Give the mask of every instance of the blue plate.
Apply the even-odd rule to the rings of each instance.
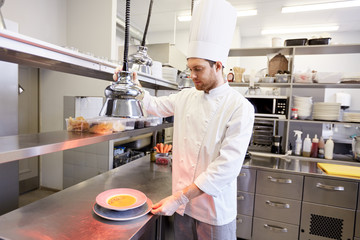
[[[124,221],[136,219],[145,215],[150,212],[152,204],[152,202],[148,197],[146,203],[142,205],[139,207],[133,209],[122,211],[118,211],[112,210],[102,207],[96,203],[94,204],[93,209],[94,213],[99,216],[105,219],[116,221]]]

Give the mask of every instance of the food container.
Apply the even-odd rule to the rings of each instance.
[[[85,132],[89,130],[89,124],[83,117],[79,117],[75,118],[70,117],[65,119],[66,123],[66,127],[67,131],[81,132]]]
[[[309,39],[308,41],[308,45],[328,45],[330,42],[331,38],[315,38],[313,39]]]
[[[98,117],[100,118],[95,118],[87,119],[87,120],[89,123],[89,132],[92,133],[105,134],[109,134],[113,132],[113,123],[109,118],[105,117]]]
[[[301,38],[297,39],[289,39],[285,40],[285,46],[302,46],[306,45],[307,39],[305,38]]]
[[[261,77],[260,80],[260,82],[267,83],[273,83],[275,78],[273,77]]]
[[[292,75],[288,74],[275,74],[275,82],[278,83],[287,83],[289,82],[291,78],[289,77]]]
[[[159,153],[155,155],[156,161],[157,164],[166,165],[168,165],[171,161],[171,156],[167,153]]]
[[[158,117],[147,117],[145,120],[145,127],[148,127],[157,126],[159,121]]]

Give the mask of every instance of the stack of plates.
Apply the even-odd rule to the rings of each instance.
[[[124,188],[117,188],[108,190],[101,193],[96,197],[96,202],[93,207],[93,210],[95,214],[103,218],[110,220],[119,221],[123,221],[132,220],[143,216],[150,212],[152,204],[152,201],[143,193],[139,191],[134,189]]]
[[[341,104],[339,103],[334,103],[320,102],[316,102],[315,104],[314,102],[313,115],[313,119],[320,120],[328,120],[333,121],[331,120],[339,121],[340,109]]]
[[[299,119],[306,119],[310,117],[313,103],[312,97],[306,97],[294,96],[293,98],[294,104],[293,102],[293,107],[298,109],[298,115]]]
[[[360,113],[358,112],[344,112],[343,115],[343,121],[350,122],[360,122]]]
[[[176,82],[177,78],[177,69],[170,67],[162,67],[162,77],[167,80],[171,81]]]

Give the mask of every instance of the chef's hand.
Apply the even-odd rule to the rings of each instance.
[[[121,70],[122,72],[122,66],[118,66],[115,70],[115,71],[113,75],[113,80],[116,81],[118,80],[118,74]],[[139,81],[138,82],[137,73],[135,72],[133,72],[132,82],[136,85],[140,87],[141,87],[141,85]]]
[[[162,215],[169,216],[173,215],[176,210],[182,205],[186,205],[189,201],[189,199],[184,195],[182,191],[179,191],[168,197],[163,199],[159,202],[152,206],[153,209],[151,210],[152,214],[157,215]]]

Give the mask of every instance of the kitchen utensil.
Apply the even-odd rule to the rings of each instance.
[[[353,157],[356,161],[360,161],[360,136],[357,136],[353,137],[352,143],[352,147]]]
[[[189,88],[194,87],[194,84],[190,76],[190,71],[188,67],[183,71],[179,73],[177,80],[178,86],[181,89],[185,88]]]
[[[106,100],[100,112],[101,116],[125,117],[134,118],[138,118],[144,116],[140,100],[144,97],[144,93],[143,89],[135,85],[132,80],[132,72],[129,71],[128,62],[129,38],[130,12],[130,0],[126,0],[125,34],[124,55],[123,66],[122,71],[118,75],[118,80],[111,85],[106,88],[105,91]]]

